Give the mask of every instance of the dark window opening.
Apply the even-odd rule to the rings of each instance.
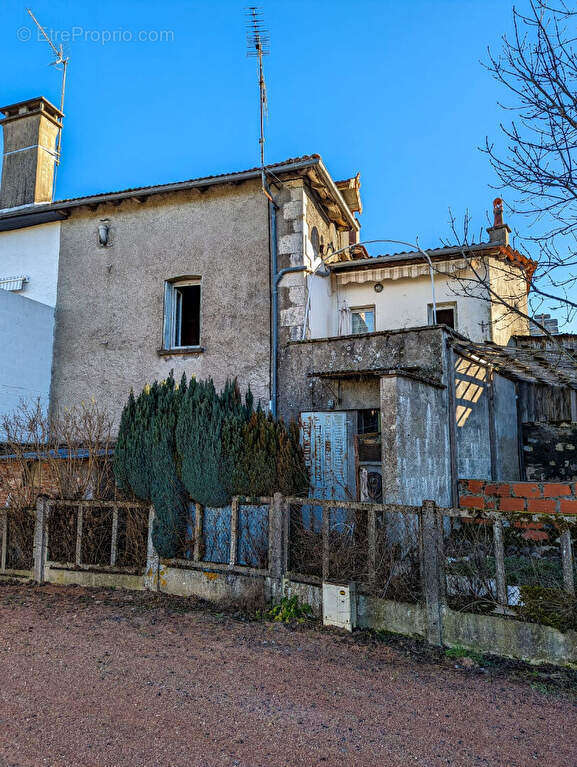
[[[371,434],[380,433],[380,409],[365,409],[358,411],[357,422],[357,434]]]
[[[316,226],[312,228],[310,239],[315,258],[318,257],[321,252],[320,236]]]
[[[197,346],[200,344],[200,306],[201,290],[200,285],[175,286],[175,332],[174,345],[178,347]]]
[[[455,314],[453,308],[437,308],[436,313],[437,324],[443,324],[455,330]]]

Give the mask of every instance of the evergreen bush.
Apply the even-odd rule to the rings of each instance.
[[[154,505],[156,513],[153,541],[161,557],[176,556],[186,531],[186,508],[189,501],[210,507],[226,506],[236,494],[247,497],[269,496],[276,492],[291,495],[307,494],[309,477],[299,439],[298,425],[292,422],[288,427],[280,420],[276,421],[258,405],[255,410],[250,388],[243,400],[236,380],[227,382],[222,392],[218,394],[212,380],[187,382],[184,375],[178,387],[171,374],[165,381],[148,386],[136,397],[132,391],[122,413],[114,458],[114,469],[117,486]]]

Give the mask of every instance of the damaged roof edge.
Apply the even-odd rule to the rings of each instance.
[[[248,170],[147,187],[142,187],[75,198],[37,205],[24,209],[0,211],[0,228],[9,221],[15,224],[9,228],[18,228],[34,224],[24,222],[32,216],[43,216],[49,213],[60,212],[67,214],[70,209],[101,204],[135,198],[175,192],[186,190],[246,181],[260,178],[261,168],[253,168]],[[276,175],[316,168],[319,172],[322,181],[328,189],[352,228],[359,230],[358,222],[349,208],[323,163],[320,155],[316,154],[264,167]]]
[[[317,166],[321,174],[323,182],[328,187],[348,221],[350,228],[360,231],[360,224],[349,207],[337,186],[336,182],[332,178],[323,162],[321,157],[317,155]]]

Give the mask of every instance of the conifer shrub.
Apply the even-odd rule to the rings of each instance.
[[[165,381],[148,386],[137,396],[132,391],[122,413],[114,458],[114,471],[117,485],[154,505],[156,513],[153,540],[160,557],[178,556],[180,543],[185,536],[189,501],[210,507],[225,507],[235,495],[247,497],[269,496],[278,491],[286,495],[307,494],[309,478],[300,443],[297,423],[286,425],[255,406],[250,388],[243,400],[236,380],[227,382],[222,392],[218,393],[212,380],[187,382],[186,377],[176,386],[172,374]]]

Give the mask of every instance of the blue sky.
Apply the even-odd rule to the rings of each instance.
[[[460,217],[469,208],[476,240],[491,208],[495,180],[486,158],[478,149],[487,136],[499,138],[499,120],[507,118],[496,105],[504,95],[481,64],[488,45],[498,46],[500,35],[510,27],[511,7],[502,0],[373,0],[349,1],[263,0],[262,5],[271,37],[271,53],[266,62],[269,103],[266,155],[269,162],[315,152],[320,153],[334,178],[345,178],[360,170],[365,211],[362,216],[363,238],[420,239],[421,244],[433,248],[448,236],[448,207]],[[126,1],[87,3],[58,0],[34,0],[33,11],[57,40],[70,36],[64,47],[70,58],[62,163],[56,192],[59,198],[178,180],[246,168],[258,164],[258,106],[255,61],[246,57],[243,2]],[[22,3],[4,0],[0,18],[0,43],[5,64],[0,102],[9,103],[41,94],[58,104],[60,77],[51,65],[48,45],[38,41],[33,26]],[[125,41],[106,40],[123,34]],[[136,39],[141,31],[148,41]]]

